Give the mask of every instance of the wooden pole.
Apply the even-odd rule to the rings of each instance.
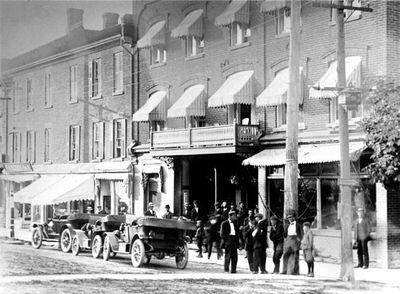
[[[343,180],[348,180],[350,177],[349,141],[348,120],[347,110],[342,103],[338,105],[339,113],[338,112],[339,125],[340,151],[340,173],[341,177],[340,194],[341,216],[341,269],[340,278],[344,281],[354,281],[353,257],[352,248],[352,212],[351,191],[349,185],[343,185]],[[340,90],[346,87],[345,48],[344,15],[344,8],[338,8],[337,13],[337,85]],[[344,3],[344,0],[338,0],[338,6],[342,7]],[[338,101],[342,100],[340,96]]]
[[[300,15],[301,7],[301,1],[296,0],[292,0],[291,5],[291,16],[290,21],[291,27],[289,61],[289,86],[287,100],[287,121],[286,144],[285,180],[284,181],[284,215],[286,216],[287,210],[292,209],[298,212],[298,114],[299,106],[300,84],[299,74],[301,47]]]

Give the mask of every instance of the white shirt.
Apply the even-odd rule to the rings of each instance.
[[[295,221],[291,223],[290,223],[288,227],[288,236],[295,236],[297,235],[296,228],[296,221]]]
[[[235,236],[236,234],[234,226],[234,223],[230,221],[229,220],[230,228],[230,235],[231,235]]]

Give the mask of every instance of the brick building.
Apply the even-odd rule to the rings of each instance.
[[[131,142],[132,72],[132,50],[130,45],[134,37],[131,15],[127,14],[120,18],[116,13],[103,13],[103,30],[96,31],[83,28],[83,10],[71,8],[67,10],[67,34],[62,37],[8,61],[2,73],[2,77],[10,89],[9,96],[13,99],[9,102],[8,131],[8,152],[2,151],[6,158],[1,182],[6,216],[9,220],[10,206],[14,204],[18,223],[25,227],[32,221],[42,221],[54,215],[66,214],[76,211],[86,211],[88,206],[100,205],[112,213],[118,213],[122,207],[131,212],[132,166],[126,147]],[[93,207],[96,213],[99,208]]]

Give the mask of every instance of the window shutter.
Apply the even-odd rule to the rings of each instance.
[[[88,64],[88,95],[89,97],[93,97],[93,88],[92,90],[93,86],[93,75],[92,77],[93,71],[93,62],[91,59]]]
[[[122,145],[122,148],[121,157],[126,157],[126,150],[127,128],[127,120],[125,119],[123,119],[123,125],[122,123],[123,128],[122,132],[124,137]]]
[[[70,155],[71,153],[71,126],[69,126],[68,128],[67,126],[66,133],[67,134],[66,143],[67,157],[67,161],[70,161],[71,159]]]
[[[34,130],[32,133],[33,138],[32,139],[32,153],[33,151],[32,157],[32,161],[33,163],[36,162],[36,133]]]
[[[115,122],[114,119],[111,123],[109,140],[110,150],[110,156],[108,157],[112,158],[114,157],[114,153],[115,153],[114,149],[115,141],[115,131],[114,122]]]
[[[80,161],[81,149],[80,139],[81,135],[81,127],[80,124],[77,128],[78,132],[77,137],[77,146],[78,144],[77,151],[77,158],[75,158],[79,161]]]
[[[22,156],[22,133],[19,133],[18,136],[18,141],[19,139],[18,146],[19,147],[18,154],[18,162],[21,162]]]
[[[100,96],[102,92],[102,75],[101,64],[102,62],[100,57],[97,61],[97,67],[98,83],[98,95]]]
[[[101,140],[99,148],[100,148],[100,155],[101,159],[104,159],[105,157],[104,150],[104,146],[105,130],[105,123],[103,122],[102,121],[99,125],[100,128]]]

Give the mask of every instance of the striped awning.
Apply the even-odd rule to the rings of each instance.
[[[38,195],[40,193],[44,191],[61,180],[65,175],[45,175],[33,182],[29,185],[15,193],[14,196],[14,202],[26,203],[30,203],[32,199]]]
[[[264,0],[260,7],[260,11],[263,13],[273,14],[278,10],[284,8],[290,8],[290,1],[288,0]]]
[[[316,84],[314,84],[313,88],[310,88],[309,97],[311,99],[329,99],[333,98],[338,97],[338,91],[333,91],[323,90],[323,88],[330,88],[337,87],[337,63],[335,60],[329,67],[327,71]],[[351,85],[354,87],[359,88],[361,85],[361,68],[362,56],[352,56],[350,57],[346,57],[346,79],[347,85]],[[322,90],[314,89],[318,88]]]
[[[277,74],[271,83],[261,93],[256,99],[256,106],[275,106],[287,103],[287,94],[289,86],[289,69],[285,68],[277,73]],[[299,104],[302,104],[303,100],[303,70],[300,66],[300,91]]]
[[[166,119],[166,92],[164,91],[157,91],[151,95],[146,103],[137,111],[133,115],[131,120],[139,122],[148,121],[165,121]]]
[[[65,176],[57,182],[46,189],[37,194],[30,202],[34,205],[46,205],[55,204],[72,201],[79,200],[94,200],[95,194],[95,187],[94,178],[93,174],[71,174]]]
[[[340,148],[339,143],[334,144],[330,143],[328,144],[318,144],[300,145],[298,149],[298,164],[306,164],[319,163],[336,162],[340,161]],[[285,165],[286,159],[286,151],[283,147],[282,149],[266,149],[255,155],[246,159],[241,163],[244,165],[249,165],[261,167],[266,166],[280,166]],[[362,150],[366,148],[365,142],[350,142],[349,147],[350,159],[354,161],[358,160]]]
[[[202,9],[198,9],[193,11],[189,13],[179,25],[171,31],[171,37],[174,38],[184,38],[193,36],[196,37],[202,37],[203,35],[203,11]]]
[[[253,77],[254,71],[242,71],[237,73],[230,75],[224,83],[208,100],[208,107],[221,107],[234,104],[253,104],[254,102]]]
[[[185,117],[190,116],[197,117],[201,117],[205,116],[206,100],[206,96],[204,90],[204,85],[195,85],[186,89],[181,97],[176,101],[172,107],[168,109],[168,117],[173,118]]]
[[[223,12],[223,13],[216,17],[215,21],[215,25],[218,26],[228,26],[235,22],[240,23],[249,24],[250,17],[249,12],[249,1],[245,0],[232,0]]]
[[[165,43],[165,26],[166,22],[165,21],[161,21],[156,23],[151,26],[143,37],[138,40],[137,45],[138,48],[150,48],[151,46],[160,45],[164,45]]]
[[[25,182],[34,181],[38,176],[35,174],[1,174],[0,176],[0,180],[16,182],[17,183],[21,183]]]

